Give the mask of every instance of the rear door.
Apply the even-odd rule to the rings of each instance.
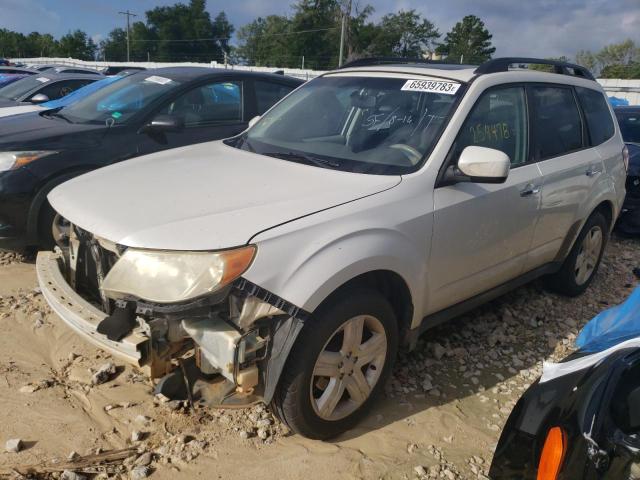
[[[506,181],[501,184],[462,183],[437,187],[434,192],[434,229],[429,267],[429,283],[431,287],[430,314],[488,290],[522,274],[538,217],[542,179],[537,165],[531,161],[528,149],[529,133],[525,87],[521,85],[502,85],[488,90],[481,95],[465,122],[453,147],[450,161],[455,162],[464,148],[473,145],[497,149],[507,154],[511,160],[511,170]]]
[[[596,149],[589,147],[589,135],[574,87],[564,85],[536,84],[529,87],[529,100],[532,118],[532,150],[543,176],[542,201],[539,221],[535,231],[531,252],[527,261],[527,267],[532,268],[555,260],[569,232],[576,228],[581,207],[588,199],[595,184],[602,175],[604,166]]]

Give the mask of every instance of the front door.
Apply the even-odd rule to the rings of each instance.
[[[434,194],[434,226],[429,268],[430,314],[441,310],[508,281],[522,274],[539,213],[542,178],[538,165],[529,161],[528,142],[528,119],[525,87],[508,85],[489,89],[478,100],[458,135],[453,147],[451,160],[455,162],[465,147],[475,145],[501,150],[511,158],[511,170],[506,181],[501,184],[461,183],[436,188]]]

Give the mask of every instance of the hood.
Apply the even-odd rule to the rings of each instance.
[[[44,107],[36,105],[31,104],[29,105],[10,106],[8,107],[0,108],[0,118],[19,114],[33,112],[37,111],[44,110]]]
[[[86,133],[107,129],[106,125],[86,124],[72,124],[61,118],[42,116],[43,110],[10,117],[0,118],[0,150],[32,150],[36,147],[42,149],[64,150],[82,145],[88,140]],[[69,137],[79,137],[72,142],[68,141]],[[0,108],[0,116],[5,109]]]
[[[137,158],[86,174],[63,184],[49,194],[48,199],[56,211],[73,223],[97,236],[131,247],[176,250],[215,250],[246,244],[257,233],[298,218],[392,188],[401,181],[401,177],[357,174],[304,165],[240,150],[218,141],[200,144]]]

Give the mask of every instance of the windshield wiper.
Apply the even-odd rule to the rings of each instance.
[[[290,152],[265,152],[264,155],[270,156],[287,160],[302,162],[325,168],[340,168],[340,163],[316,157],[311,156],[306,154]]]

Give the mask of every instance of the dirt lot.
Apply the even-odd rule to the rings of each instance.
[[[142,455],[135,455],[96,478],[126,478],[181,479],[194,478],[245,479],[347,479],[484,478],[503,424],[520,394],[540,373],[543,360],[565,357],[579,328],[596,313],[624,299],[638,282],[631,270],[640,265],[640,242],[613,238],[599,274],[588,293],[574,300],[552,295],[534,283],[427,334],[413,353],[401,355],[385,396],[363,424],[333,442],[313,442],[288,433],[261,405],[248,410],[204,410],[188,413],[176,402],[165,403],[151,396],[151,385],[135,371],[87,344],[65,327],[48,308],[37,288],[33,260],[0,253],[0,464],[0,478],[18,465],[66,461],[73,451],[80,455],[135,446]],[[97,369],[112,360],[118,371],[106,382],[95,386],[90,380]],[[4,452],[5,441],[18,438],[24,443],[20,453]],[[68,472],[53,478],[81,479]]]

